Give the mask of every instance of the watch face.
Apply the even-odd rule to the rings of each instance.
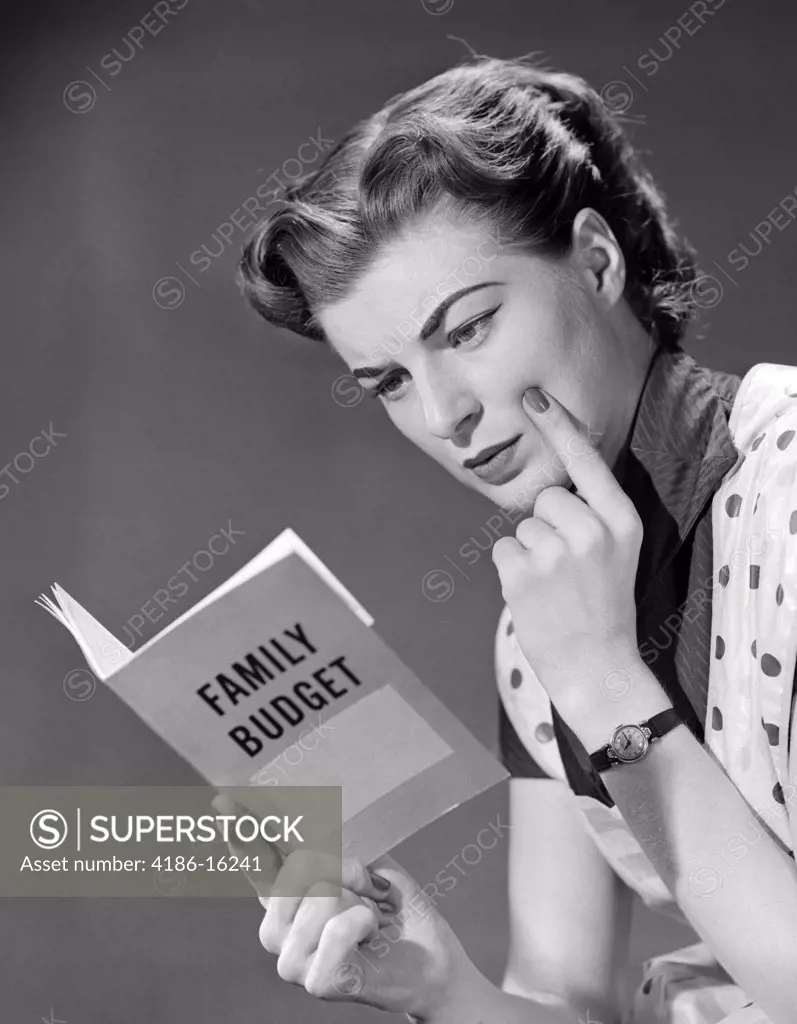
[[[638,725],[625,725],[617,729],[610,744],[618,758],[622,761],[636,761],[646,752],[649,741]]]

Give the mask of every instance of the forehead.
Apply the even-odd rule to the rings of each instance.
[[[452,213],[435,212],[422,215],[396,237],[383,245],[371,265],[343,300],[319,309],[316,315],[332,345],[345,358],[360,354],[363,345],[370,345],[389,335],[404,321],[420,322],[445,296],[486,278],[498,251],[498,244],[488,223],[468,222]]]

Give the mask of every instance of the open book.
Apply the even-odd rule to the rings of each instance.
[[[53,586],[54,599],[44,595],[36,600],[72,632],[92,670],[212,786],[341,786],[344,852],[369,863],[442,814],[508,776],[505,770],[371,629],[374,620],[299,537],[288,528],[239,571],[133,653],[58,585]]]

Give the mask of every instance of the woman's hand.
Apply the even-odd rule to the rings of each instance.
[[[277,970],[282,979],[305,988],[308,993],[322,999],[358,1001],[385,1010],[412,1014],[423,1018],[440,1011],[454,994],[452,986],[460,984],[470,965],[458,941],[417,884],[391,858],[381,858],[368,869],[358,861],[343,861],[343,890],[320,879],[301,897],[274,897],[260,901],[268,905],[260,929],[260,940],[265,949],[278,957]],[[293,853],[286,860],[281,873],[292,871],[291,859],[308,855]]]
[[[266,911],[258,935],[265,950],[277,957],[277,972],[283,980],[303,987],[310,994],[324,1000],[360,1002],[388,1011],[409,1013],[422,1019],[446,1010],[449,1003],[462,997],[463,987],[472,982],[475,987],[484,983],[450,928],[414,880],[391,857],[382,858],[367,868],[357,860],[344,860],[342,870],[326,856],[317,856],[309,851],[296,851],[285,857],[270,891],[302,895],[259,896]],[[221,814],[241,811],[225,795],[216,798],[213,805]],[[240,856],[243,852],[234,841],[229,843],[232,852]],[[251,881],[258,891],[263,892],[262,882]]]
[[[599,699],[602,680],[638,660],[634,590],[643,526],[635,508],[599,452],[556,399],[546,393],[548,409],[537,412],[523,396],[526,411],[547,442],[553,457],[560,459],[579,494],[556,485],[544,489],[536,500],[532,516],[518,523],[516,538],[499,538],[492,552],[521,649],[553,702],[561,710],[573,699],[585,701],[584,684],[589,679],[596,683],[594,697]]]

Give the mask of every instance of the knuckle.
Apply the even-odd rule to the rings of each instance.
[[[264,949],[269,953],[274,954],[278,954],[281,952],[282,942],[281,936],[277,933],[267,914],[261,923],[259,929],[259,940]]]
[[[302,874],[312,870],[316,865],[317,858],[316,854],[312,851],[304,849],[297,849],[289,853],[285,860],[283,867],[283,871],[289,867],[293,871]]]
[[[493,545],[491,554],[494,560],[497,557],[501,557],[505,554],[508,554],[512,547],[510,538],[506,537],[499,537]]]
[[[515,536],[518,544],[528,550],[532,543],[532,529],[521,529],[518,527]],[[519,559],[517,550],[515,549],[510,556],[507,552],[507,559],[505,569],[507,575],[517,573]]]
[[[536,504],[543,502],[545,503],[559,500],[564,495],[568,494],[567,489],[559,484],[550,484],[543,488],[538,496]]]
[[[328,941],[336,948],[343,945],[349,933],[349,927],[345,918],[341,916],[336,916],[329,920],[326,925],[324,930],[328,936]]]
[[[563,468],[566,469],[571,463],[571,445],[567,441],[564,446],[557,446],[551,460],[552,464],[555,469]]]
[[[321,880],[314,883],[306,893],[306,898],[339,898],[341,894],[341,888],[333,883],[325,880]]]
[[[564,545],[560,542],[556,542],[540,546],[536,558],[539,571],[544,574],[549,574],[558,569],[564,560],[566,552]]]
[[[274,887],[278,891],[285,896],[292,896],[298,891],[307,891],[311,885],[322,881],[329,876],[329,866],[322,855],[315,851],[299,849],[291,852],[286,858]]]
[[[643,532],[643,525],[640,517],[633,505],[629,505],[619,519],[616,528],[617,535],[622,539],[631,540],[641,539]]]
[[[359,889],[370,888],[371,881],[369,872],[360,859],[351,857],[343,859],[341,876],[345,886],[356,891]]]
[[[297,984],[303,984],[305,974],[304,965],[300,963],[293,957],[281,954],[277,961],[277,972],[280,978],[288,983]]]
[[[323,999],[327,999],[331,997],[334,992],[334,987],[330,978],[326,978],[318,971],[311,971],[306,978],[304,982],[304,987],[307,993],[314,998]]]
[[[605,542],[606,536],[606,532],[602,523],[596,518],[590,518],[584,520],[577,533],[573,541],[573,547],[578,552],[586,552],[600,546]]]
[[[518,568],[514,565],[505,570],[500,580],[502,592],[506,600],[510,600],[515,596],[522,592],[522,582]]]
[[[375,921],[379,919],[379,912],[376,901],[373,898],[364,896],[359,896],[357,902],[357,906],[363,905],[370,914],[371,914]]]

